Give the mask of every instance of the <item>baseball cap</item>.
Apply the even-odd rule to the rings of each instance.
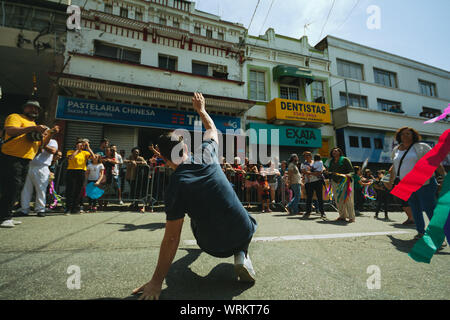
[[[25,107],[29,105],[34,106],[41,110],[42,110],[42,108],[39,103],[38,101],[33,100],[29,100],[22,106]]]

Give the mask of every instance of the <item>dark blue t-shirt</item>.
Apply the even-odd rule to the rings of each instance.
[[[256,229],[257,224],[254,218],[250,216],[241,203],[218,163],[217,154],[218,144],[213,140],[203,141],[201,148],[203,159],[191,158],[189,163],[181,163],[171,176],[169,185],[165,195],[165,203],[167,220],[176,220],[184,217],[186,212],[195,226],[194,234],[198,244],[207,253],[221,253],[230,251],[246,244],[252,237]]]

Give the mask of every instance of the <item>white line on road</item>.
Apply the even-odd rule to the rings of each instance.
[[[303,240],[326,239],[346,238],[353,237],[381,236],[386,235],[402,234],[406,234],[411,233],[408,231],[390,231],[386,232],[377,232],[355,233],[347,233],[331,234],[309,235],[303,235],[283,236],[261,237],[256,237],[252,239],[252,242],[261,242],[282,241]],[[195,245],[197,244],[196,240],[183,240],[184,245]]]

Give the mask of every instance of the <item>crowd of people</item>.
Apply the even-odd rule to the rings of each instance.
[[[339,214],[338,221],[354,222],[364,209],[364,203],[373,201],[374,217],[378,218],[380,211],[384,211],[384,218],[388,220],[389,203],[399,203],[408,217],[402,224],[416,224],[419,239],[424,233],[423,211],[431,218],[435,204],[438,185],[435,176],[431,179],[407,201],[394,198],[389,192],[414,166],[420,158],[431,149],[428,145],[420,142],[421,138],[416,129],[405,127],[398,130],[396,137],[398,145],[392,152],[392,167],[388,170],[378,170],[374,175],[370,169],[353,165],[340,148],[333,148],[325,164],[320,155],[307,151],[303,152],[301,162],[297,154],[292,154],[286,162],[274,158],[265,165],[250,163],[247,157],[243,162],[236,156],[233,163],[227,163],[222,156],[220,163],[221,167],[241,202],[249,207],[258,203],[262,213],[270,212],[278,206],[291,215],[302,215],[307,219],[314,209],[325,221],[324,200],[336,206]],[[59,127],[49,128],[34,123],[41,108],[37,101],[28,101],[23,107],[23,114],[11,114],[5,122],[5,132],[2,149],[3,177],[2,185],[12,186],[1,190],[1,202],[6,210],[2,211],[2,227],[12,227],[20,223],[11,218],[15,202],[20,204],[19,212],[24,215],[29,214],[31,201],[34,193],[34,211],[41,217],[45,216],[52,200],[51,193],[56,193],[54,186],[50,187],[55,171],[63,156],[53,135],[59,132]],[[120,205],[124,205],[122,198],[125,180],[129,187],[126,199],[135,199],[141,195],[143,184],[138,182],[137,173],[139,165],[149,167],[149,179],[154,168],[164,166],[165,162],[153,145],[148,146],[153,155],[148,161],[142,157],[140,149],[135,147],[126,159],[124,150],[117,151],[117,147],[104,137],[97,149],[92,150],[88,139],[78,138],[73,149],[66,152],[67,169],[65,173],[65,194],[64,214],[73,214],[103,210],[107,207],[108,201],[90,198],[86,193],[86,185],[91,184],[114,195]],[[141,210],[137,201],[131,201],[130,210]],[[443,177],[446,173],[441,165],[436,172]],[[304,213],[301,212],[301,199],[304,199]]]
[[[65,191],[64,214],[80,214],[88,184],[104,191],[110,187],[122,205],[122,188],[125,179],[130,187],[129,199],[135,200],[141,187],[138,183],[139,167],[156,168],[167,165],[172,171],[170,183],[164,195],[164,202],[167,220],[156,269],[151,280],[133,291],[143,293],[140,299],[158,299],[162,284],[177,251],[184,219],[186,213],[190,216],[192,232],[202,250],[213,256],[222,258],[234,256],[236,274],[241,281],[255,282],[255,272],[248,253],[248,248],[257,226],[256,221],[242,205],[260,202],[262,212],[271,212],[271,205],[280,199],[286,213],[293,215],[301,214],[299,205],[302,194],[306,200],[304,218],[309,218],[314,207],[323,219],[327,220],[324,208],[324,199],[333,200],[339,214],[337,221],[355,222],[355,217],[362,213],[364,200],[377,201],[375,217],[383,210],[387,219],[392,188],[405,178],[415,165],[431,148],[421,141],[419,133],[414,128],[406,127],[398,129],[395,138],[398,144],[392,151],[392,165],[388,171],[378,170],[375,177],[365,165],[361,168],[353,165],[340,148],[332,148],[327,161],[323,164],[321,157],[308,151],[303,152],[301,162],[297,154],[292,154],[287,161],[270,160],[267,165],[253,164],[246,158],[241,165],[241,158],[235,157],[233,165],[217,158],[218,134],[213,121],[205,109],[205,100],[201,93],[194,93],[193,105],[207,130],[201,148],[201,155],[207,154],[217,162],[213,163],[206,162],[202,159],[192,162],[195,156],[174,132],[159,136],[157,147],[148,146],[153,155],[147,162],[140,154],[139,148],[133,148],[128,158],[106,139],[102,140],[98,149],[92,150],[88,139],[77,139],[73,149],[66,152]],[[18,201],[21,214],[29,215],[33,192],[35,194],[34,211],[41,217],[45,216],[49,193],[59,202],[52,179],[61,177],[60,162],[63,155],[54,137],[60,130],[58,126],[51,128],[34,123],[42,109],[37,101],[30,100],[22,106],[22,114],[14,113],[6,118],[1,142],[0,155],[0,227],[12,228],[21,223],[13,218],[13,207]],[[425,235],[424,210],[430,220],[436,205],[439,185],[435,174],[406,201],[397,199],[408,217],[404,224],[414,223],[418,232],[415,239],[420,239]],[[100,196],[88,195],[88,211],[94,212],[105,208],[108,202]],[[180,162],[172,157],[179,141],[182,146]],[[442,164],[435,172],[441,178],[447,174]],[[149,180],[153,171],[149,169],[144,180]],[[137,201],[132,201],[131,208],[137,208]]]

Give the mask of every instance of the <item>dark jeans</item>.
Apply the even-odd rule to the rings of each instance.
[[[12,217],[12,211],[15,201],[19,200],[20,195],[25,182],[25,180],[28,170],[30,160],[6,155],[0,152],[0,190],[1,194],[0,199],[0,221],[10,220]]]
[[[306,214],[310,214],[312,210],[312,199],[315,191],[317,198],[319,213],[324,214],[323,203],[323,196],[322,198],[323,190],[323,180],[307,183],[305,185],[307,199],[306,200]]]
[[[365,200],[364,196],[362,192],[362,189],[358,187],[357,189],[355,186],[354,196],[354,200],[355,210],[360,211],[360,212],[363,211],[363,207]]]
[[[251,236],[249,240],[247,240],[244,244],[240,245],[236,248],[231,249],[223,252],[214,252],[201,248],[201,250],[212,256],[219,258],[227,258],[232,256],[242,251],[243,251],[246,256],[247,256],[248,252],[248,248],[251,242],[251,240],[253,236]],[[197,230],[196,223],[191,218],[191,229],[194,236],[197,240]]]
[[[67,170],[66,179],[66,210],[71,210],[69,211],[75,212],[79,210],[80,203],[82,198],[82,193],[85,177],[85,170]]]
[[[376,190],[377,196],[377,201],[376,199],[377,205],[376,210],[376,214],[378,214],[383,206],[385,214],[389,213],[388,212],[388,203],[389,195],[390,195],[387,191],[381,190]]]

